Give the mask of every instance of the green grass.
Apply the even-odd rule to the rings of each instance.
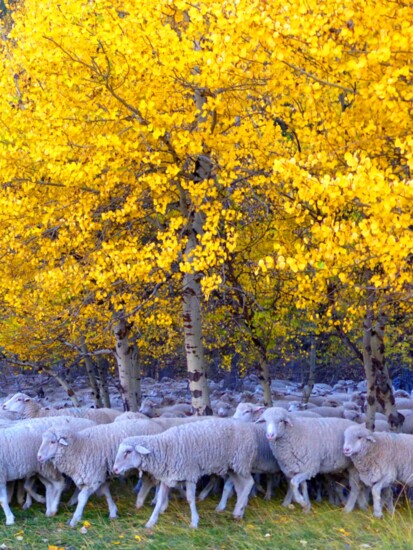
[[[134,497],[131,484],[114,484],[113,492],[118,504],[120,517],[116,520],[109,520],[105,499],[92,497],[86,507],[82,522],[74,530],[65,524],[73,512],[63,503],[57,517],[46,519],[42,505],[35,504],[29,511],[23,511],[13,504],[16,521],[16,525],[5,527],[4,516],[1,512],[0,549],[20,550],[27,549],[44,550],[55,549],[76,550],[118,548],[122,550],[137,549],[154,550],[338,550],[372,549],[389,550],[413,550],[413,515],[407,503],[400,502],[394,515],[387,514],[383,520],[373,519],[371,508],[368,512],[356,511],[348,515],[337,508],[326,503],[314,504],[310,514],[305,514],[296,506],[293,510],[282,508],[280,497],[266,503],[260,497],[251,499],[243,521],[234,522],[231,513],[235,501],[230,501],[229,511],[220,514],[213,511],[219,499],[211,498],[197,504],[201,522],[197,530],[191,529],[189,508],[185,501],[173,497],[168,509],[153,530],[149,531],[143,528],[153,509],[149,504],[139,511],[134,510]],[[82,533],[86,521],[87,533]]]

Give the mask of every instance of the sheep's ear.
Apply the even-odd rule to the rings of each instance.
[[[58,441],[59,443],[60,444],[64,446],[68,446],[69,444],[66,438],[62,437],[60,437]]]
[[[24,400],[24,402],[28,402],[32,400],[31,399],[30,397],[26,397]]]
[[[257,406],[253,408],[253,411],[255,414],[263,412],[266,408],[267,407],[261,406]]]
[[[139,453],[145,455],[149,454],[151,451],[145,447],[141,445],[136,445],[135,450]]]
[[[368,436],[367,434],[366,440],[371,442],[375,443],[376,441],[375,437],[371,434],[369,434]]]
[[[285,417],[283,420],[286,425],[293,426],[293,424],[290,417]]]
[[[255,421],[256,424],[264,423],[266,422],[263,416],[261,416],[256,420]]]

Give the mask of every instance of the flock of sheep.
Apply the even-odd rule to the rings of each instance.
[[[94,493],[106,497],[110,518],[117,518],[117,507],[109,489],[112,477],[139,472],[136,507],[142,507],[151,490],[155,488],[154,509],[145,527],[152,528],[167,507],[170,489],[185,491],[191,514],[191,527],[198,527],[197,499],[204,499],[212,491],[222,491],[217,511],[224,511],[229,498],[235,490],[236,500],[233,516],[238,519],[243,517],[250,495],[262,491],[269,500],[275,488],[285,489],[284,506],[297,502],[307,513],[311,507],[311,500],[326,497],[349,513],[357,505],[365,510],[372,496],[375,517],[382,517],[382,502],[393,511],[393,496],[397,484],[413,486],[413,400],[406,393],[395,400],[405,416],[404,433],[389,433],[385,420],[378,414],[378,429],[373,433],[365,428],[363,410],[365,394],[345,391],[329,396],[312,396],[306,406],[288,396],[278,396],[273,407],[265,409],[255,402],[216,404],[217,415],[212,417],[193,417],[188,403],[178,403],[168,407],[146,400],[138,413],[126,413],[113,409],[71,408],[43,408],[35,399],[19,392],[3,402],[0,412],[0,502],[9,526],[15,519],[9,505],[14,497],[26,510],[34,500],[45,504],[47,517],[56,515],[63,492],[72,481],[76,487],[69,503],[77,506],[69,524],[73,527],[80,521],[89,497]]]

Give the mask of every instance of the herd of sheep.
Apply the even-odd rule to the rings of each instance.
[[[263,491],[266,499],[271,499],[274,489],[285,492],[283,505],[288,506],[295,502],[308,513],[312,499],[326,498],[350,512],[356,505],[365,509],[372,498],[375,517],[382,517],[382,504],[392,511],[394,491],[413,485],[413,400],[404,392],[396,393],[396,403],[405,416],[404,433],[389,432],[387,424],[379,412],[375,433],[365,429],[363,412],[365,393],[344,391],[328,395],[313,395],[306,405],[290,395],[277,395],[271,408],[266,409],[252,399],[236,404],[223,397],[213,405],[217,414],[212,417],[194,417],[187,402],[164,407],[153,399],[144,401],[138,414],[111,409],[75,408],[44,408],[34,399],[23,393],[17,393],[2,403],[0,414],[0,502],[9,526],[16,520],[9,506],[14,497],[26,510],[34,500],[45,504],[47,517],[57,513],[63,491],[73,482],[75,489],[68,504],[77,505],[69,524],[73,527],[80,521],[89,498],[94,493],[106,497],[110,518],[117,518],[117,507],[110,490],[111,478],[138,473],[136,508],[142,508],[151,490],[155,488],[154,509],[145,527],[152,528],[167,507],[170,490],[174,488],[185,492],[191,515],[191,526],[197,528],[199,520],[196,502],[205,498],[212,491],[220,491],[221,498],[216,511],[224,511],[229,498],[235,492],[234,518],[242,518],[251,494]]]

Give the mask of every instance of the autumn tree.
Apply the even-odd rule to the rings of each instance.
[[[82,327],[98,303],[103,302],[102,314],[113,327],[122,315],[138,334],[144,318],[141,301],[157,308],[156,318],[172,323],[168,299],[169,282],[184,296],[183,321],[194,408],[202,415],[209,409],[202,344],[201,308],[214,290],[222,288],[226,266],[248,236],[249,198],[256,197],[266,210],[272,229],[258,259],[257,250],[248,258],[247,269],[264,269],[274,289],[280,279],[289,282],[298,313],[317,325],[325,321],[318,311],[320,304],[326,304],[325,318],[341,323],[344,331],[363,318],[383,319],[382,314],[411,301],[412,200],[411,65],[412,25],[409,5],[399,2],[357,0],[351,4],[295,0],[266,3],[254,0],[189,4],[185,2],[108,2],[99,0],[85,4],[75,0],[40,6],[27,0],[14,13],[14,26],[2,43],[0,90],[2,132],[0,149],[2,254],[19,272],[12,285],[12,268],[5,270],[0,296],[10,308],[30,291],[31,281],[41,282],[43,296],[50,288],[58,311],[79,294],[85,298]],[[389,419],[396,426],[400,421],[391,403],[391,386],[378,358],[374,368],[383,375],[371,382],[371,404],[390,402]],[[136,335],[131,335],[127,349],[133,349]],[[334,316],[329,294],[334,287]],[[163,300],[155,302],[162,288]],[[49,307],[39,299],[39,307]]]

